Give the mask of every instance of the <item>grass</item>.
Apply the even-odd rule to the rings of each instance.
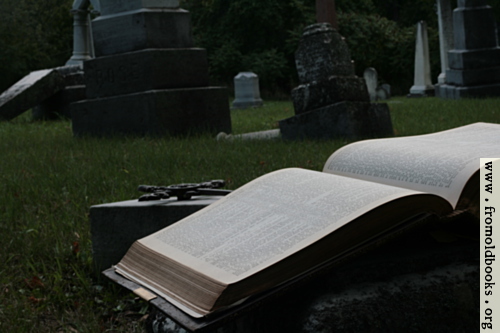
[[[217,141],[208,136],[182,138],[73,138],[70,121],[31,122],[28,113],[10,122],[0,123],[0,263],[0,332],[143,332],[143,322],[148,310],[148,305],[93,272],[88,212],[91,205],[137,198],[141,194],[135,190],[139,184],[165,185],[183,182],[194,182],[222,178],[226,180],[228,188],[234,189],[261,175],[280,168],[297,167],[320,170],[331,153],[348,142],[344,140],[291,142],[273,141]],[[414,135],[438,131],[480,121],[500,123],[500,99],[450,101],[433,98],[418,99],[396,98],[389,101],[394,127],[397,135]],[[232,111],[233,130],[235,134],[277,128],[277,120],[293,115],[292,103],[267,101],[263,108]]]

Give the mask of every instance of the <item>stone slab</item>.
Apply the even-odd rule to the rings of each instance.
[[[55,69],[46,69],[32,72],[19,81],[0,95],[0,120],[10,120],[18,116],[61,90],[65,87],[65,83],[63,75]]]
[[[205,87],[209,85],[207,56],[205,49],[192,48],[190,49],[150,49],[109,56],[100,57],[84,62],[86,90],[88,99],[125,94],[156,89],[188,88],[197,87]]]
[[[500,83],[500,67],[494,67],[492,68],[486,68],[474,69],[462,70],[450,69],[446,70],[446,83],[451,85],[462,86],[484,85],[496,83]]]
[[[327,23],[319,23],[306,27],[297,50],[295,54],[296,66],[300,83],[303,84],[326,79],[331,76],[354,76],[354,67],[351,60],[350,52],[347,45],[342,36]]]
[[[332,76],[325,80],[317,81],[301,85],[292,90],[291,94],[295,112],[295,114],[299,114],[343,101],[353,101],[370,102],[370,97],[364,79],[354,76]]]
[[[174,9],[179,8],[179,0],[105,0],[100,5],[100,10],[101,16],[109,15],[129,11],[136,10],[144,8],[155,9]]]
[[[500,96],[500,83],[497,83],[488,85],[464,86],[457,86],[445,84],[439,86],[439,97],[449,99],[474,98],[479,98],[496,97]]]
[[[162,229],[203,208],[217,201],[221,196],[200,196],[184,201],[179,201],[175,198],[156,201],[144,201],[132,200],[91,206],[90,211],[91,234],[94,265],[99,272],[118,263],[135,240],[142,238]]]
[[[493,48],[497,46],[496,24],[491,7],[487,6],[483,6],[481,7],[459,8],[455,9],[453,13],[454,27],[454,48],[458,50],[467,50]]]
[[[344,138],[351,139],[393,136],[392,123],[388,106],[384,103],[378,103],[372,104],[365,102],[340,102],[335,104],[304,113],[279,121],[280,130],[283,139],[288,140],[317,139],[331,139]]]
[[[205,87],[199,88],[157,90],[78,102],[71,105],[72,110],[71,114],[74,136],[81,136],[89,135],[98,136],[107,136],[119,134],[136,135],[185,135],[206,132],[216,134],[220,132],[231,133],[231,122],[227,90],[221,87]]]
[[[481,50],[452,50],[448,52],[448,57],[449,65],[450,69],[472,69],[485,68],[496,67],[500,66],[500,48],[496,47],[498,48],[493,48]]]
[[[85,88],[84,84],[78,86],[70,86],[65,88],[48,98],[32,109],[32,116],[33,120],[51,120],[63,118],[71,118],[71,111],[70,104],[82,100],[86,99]]]
[[[193,47],[192,36],[189,12],[181,9],[175,10],[161,10],[142,9],[118,14],[99,17],[92,21],[93,37],[96,57],[111,55],[153,48],[189,48]]]
[[[479,260],[478,243],[474,241],[458,241],[442,244],[423,229],[331,269],[320,276],[312,278],[265,303],[259,304],[249,311],[242,313],[232,321],[210,331],[214,333],[287,332],[316,333],[321,332],[351,333],[356,332],[385,333],[390,332],[421,333],[465,333],[478,331],[479,305]],[[187,333],[182,329],[159,310],[149,315],[147,326],[157,333]],[[469,235],[480,236],[476,227]]]

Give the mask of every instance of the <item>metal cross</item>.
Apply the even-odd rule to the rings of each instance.
[[[211,181],[200,183],[185,183],[166,186],[159,186],[141,185],[138,187],[138,191],[149,193],[142,196],[137,200],[142,201],[148,201],[166,199],[176,195],[177,200],[188,200],[195,195],[215,195],[224,196],[230,193],[230,190],[220,190],[219,188],[225,186],[225,182],[222,180],[211,180]]]

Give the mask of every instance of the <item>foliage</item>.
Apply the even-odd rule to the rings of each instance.
[[[338,15],[340,28],[339,32],[345,37],[355,63],[357,75],[362,77],[364,70],[368,67],[373,67],[378,71],[380,81],[388,83],[393,87],[393,94],[405,94],[413,83],[416,28],[415,26],[405,28],[399,27],[397,23],[375,14],[342,13]],[[440,72],[438,31],[430,26],[428,29],[429,43],[432,62],[431,74],[436,76]]]
[[[71,55],[72,49],[72,18],[70,11],[73,0],[1,0],[0,5],[0,91],[4,90],[25,75],[34,70],[64,65]]]
[[[289,90],[293,87],[291,82],[295,77],[294,53],[303,28],[314,21],[314,11],[309,1],[297,0],[290,1],[280,0],[239,0],[235,1],[223,0],[192,0],[184,2],[185,7],[189,10],[192,16],[193,30],[197,45],[207,49],[209,57],[210,75],[213,80],[219,83],[230,86],[235,75],[242,71],[252,71],[258,74],[263,95],[267,92],[275,92],[277,86],[285,90]]]

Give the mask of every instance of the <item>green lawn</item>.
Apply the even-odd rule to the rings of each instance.
[[[10,122],[0,122],[0,203],[0,295],[0,332],[142,332],[142,321],[147,311],[147,305],[92,271],[91,246],[88,213],[91,205],[137,198],[141,194],[135,190],[139,184],[165,185],[184,182],[196,182],[213,179],[226,179],[228,189],[234,189],[263,174],[285,167],[299,167],[321,170],[330,153],[349,142],[343,140],[290,142],[274,141],[218,141],[208,136],[184,138],[73,138],[69,121],[45,122],[30,122],[28,113]],[[450,101],[433,98],[414,99],[394,98],[389,101],[394,128],[397,136],[414,135],[438,131],[479,121],[500,123],[500,99]],[[266,101],[263,108],[232,111],[233,130],[234,134],[277,128],[277,121],[294,114],[291,102]]]

